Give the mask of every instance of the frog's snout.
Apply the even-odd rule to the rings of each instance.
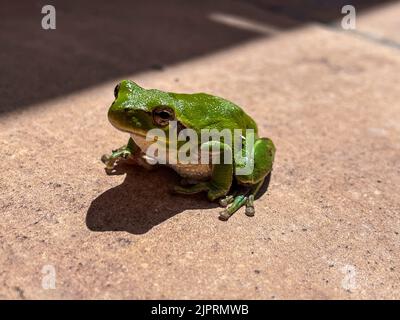
[[[109,109],[108,114],[108,118],[111,124],[118,129],[121,129],[121,126],[128,122],[127,115],[127,110],[119,105],[115,100]]]
[[[115,98],[108,111],[108,118],[111,124],[116,128],[120,130],[130,132],[132,128],[135,124],[133,122],[136,116],[135,100],[132,98],[132,94],[139,91],[144,90],[133,82],[128,80],[123,80],[117,84],[114,89],[114,96]]]
[[[119,130],[123,131],[130,132],[132,128],[132,121],[135,117],[134,112],[134,110],[128,106],[127,106],[122,103],[117,99],[115,99],[108,111],[108,119],[111,124],[116,128]]]

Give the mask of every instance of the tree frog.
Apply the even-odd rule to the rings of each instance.
[[[254,142],[249,156],[245,144],[237,151],[220,139],[198,142],[198,150],[216,148],[220,150],[220,154],[230,153],[233,160],[227,163],[223,161],[215,163],[198,164],[167,161],[166,165],[172,168],[183,178],[181,185],[174,187],[174,192],[182,194],[193,194],[201,192],[207,192],[208,199],[212,201],[219,200],[220,205],[225,208],[220,215],[220,220],[226,220],[241,207],[245,206],[245,214],[252,217],[255,213],[254,200],[265,179],[271,172],[275,154],[275,147],[271,139],[258,137],[256,122],[237,105],[223,98],[203,93],[185,94],[166,92],[155,89],[146,89],[141,87],[133,81],[124,80],[115,87],[114,93],[115,99],[108,111],[108,119],[116,129],[129,133],[130,137],[127,144],[115,150],[109,155],[103,155],[102,160],[107,169],[112,169],[117,161],[121,159],[130,159],[145,167],[151,167],[146,160],[146,152],[152,142],[146,139],[147,133],[153,129],[159,129],[166,133],[167,138],[170,128],[169,124],[173,121],[177,124],[178,133],[184,129],[190,129],[199,134],[203,129],[214,130],[228,130],[233,135],[234,131],[244,132],[241,137],[246,140],[246,133],[249,129],[254,131]],[[253,170],[244,174],[239,170],[251,162]],[[170,148],[170,141],[166,138],[166,146]]]

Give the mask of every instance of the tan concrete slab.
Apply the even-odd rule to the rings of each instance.
[[[380,39],[385,39],[390,40],[396,42],[400,44],[400,18],[399,20],[400,12],[400,1],[393,1],[395,2],[382,5],[367,11],[358,16],[357,23],[357,30],[368,34],[373,37]]]
[[[227,222],[218,221],[219,208],[208,203],[203,196],[189,197],[171,196],[168,191],[179,178],[167,169],[149,173],[135,167],[125,169],[127,174],[106,176],[99,158],[101,154],[125,142],[127,136],[117,132],[107,123],[106,114],[117,79],[88,89],[41,103],[23,111],[5,114],[0,119],[0,141],[3,157],[0,180],[0,200],[2,219],[0,226],[1,298],[240,298],[263,299],[308,298],[400,298],[400,230],[399,209],[400,114],[399,106],[400,58],[397,51],[361,39],[315,27],[310,27],[270,38],[259,39],[224,51],[153,72],[123,75],[147,87],[186,92],[205,91],[223,96],[240,104],[258,121],[261,133],[272,138],[278,147],[276,162],[269,190],[256,204],[256,217],[248,218],[241,210]],[[56,273],[56,289],[44,291],[42,268],[46,265],[54,266]]]

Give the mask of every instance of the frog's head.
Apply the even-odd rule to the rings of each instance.
[[[147,90],[139,86],[132,81],[124,80],[115,87],[114,93],[115,99],[108,111],[108,116],[109,120],[113,126],[122,131],[145,136],[149,130],[159,128],[167,133],[169,121],[176,120],[176,108],[177,102],[168,93],[153,89]]]

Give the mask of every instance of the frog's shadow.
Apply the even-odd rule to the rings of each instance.
[[[144,234],[153,227],[181,212],[190,209],[202,209],[217,208],[216,204],[208,202],[204,194],[185,196],[173,194],[171,191],[174,185],[179,183],[179,177],[170,169],[161,167],[149,172],[137,166],[119,165],[113,175],[120,175],[126,173],[126,177],[122,184],[112,188],[106,191],[93,200],[88,210],[86,217],[86,224],[89,229],[93,231],[125,231],[135,234]]]
[[[179,178],[177,174],[168,168],[162,167],[149,172],[137,166],[119,165],[113,175],[120,175],[126,173],[126,177],[122,184],[108,190],[101,194],[93,200],[88,210],[86,217],[86,224],[89,229],[93,231],[125,231],[134,234],[143,234],[149,231],[153,227],[181,212],[192,209],[215,209],[215,218],[218,219],[218,214],[221,209],[216,203],[212,203],[208,201],[204,193],[187,196],[173,194],[171,191],[174,185],[179,183]],[[270,180],[266,178],[266,182],[261,190],[260,195],[266,191]]]

